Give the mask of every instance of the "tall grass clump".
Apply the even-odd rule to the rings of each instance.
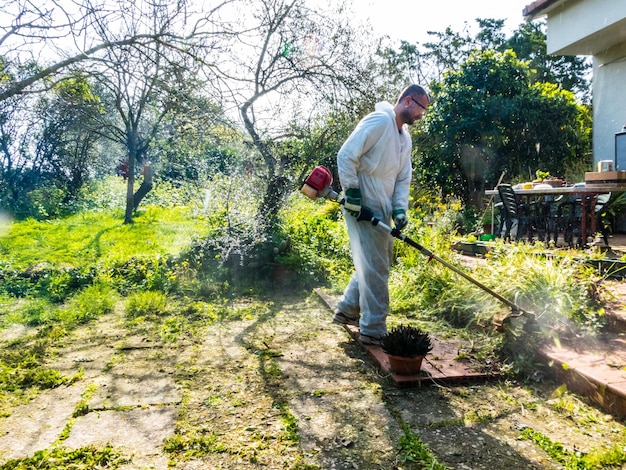
[[[160,316],[166,311],[167,303],[167,296],[161,292],[153,291],[149,291],[147,292],[140,292],[130,295],[126,300],[126,315],[128,319],[135,320],[150,318],[155,318]]]
[[[458,205],[454,202],[439,205],[431,204],[430,208],[410,211],[411,223],[405,233],[434,254],[463,271],[482,284],[532,314],[507,322],[506,334],[494,333],[492,322],[512,313],[512,309],[484,290],[406,244],[396,243],[396,260],[390,275],[391,313],[430,322],[433,327],[447,329],[455,335],[484,334],[497,340],[502,358],[511,364],[511,371],[523,373],[536,365],[536,354],[540,344],[576,334],[592,334],[601,330],[604,324],[604,312],[595,293],[599,275],[583,261],[580,251],[562,250],[548,254],[542,244],[506,243],[500,239],[491,244],[491,251],[484,260],[469,264],[462,264],[451,247],[454,242],[462,238],[456,230],[459,226]]]
[[[84,289],[71,298],[62,309],[59,309],[59,320],[65,325],[70,328],[78,325],[85,324],[112,311],[114,306],[115,298],[114,291],[107,285],[101,283],[97,283]]]
[[[395,245],[396,258],[390,274],[391,312],[414,318],[445,322],[453,328],[463,328],[478,323],[493,314],[495,304],[486,294],[442,264],[426,256],[420,250],[398,241]],[[417,195],[418,206],[409,212],[411,222],[404,233],[443,260],[463,270],[451,249],[452,241],[457,238],[458,216],[461,206],[455,198],[443,203],[437,194],[420,191]]]
[[[598,301],[592,294],[595,285],[599,279],[594,269],[587,265],[580,258],[580,254],[573,251],[567,251],[547,256],[534,247],[520,243],[506,247],[509,248],[490,260],[488,275],[494,279],[501,279],[500,292],[506,297],[513,299],[522,307],[535,313],[537,321],[547,330],[555,331],[576,329],[597,332],[603,325],[603,315]]]
[[[46,299],[32,298],[34,299],[21,299],[18,301],[11,301],[7,298],[7,303],[0,301],[0,328],[5,328],[9,326],[18,324],[33,327],[45,325],[58,319],[57,306],[52,304]]]

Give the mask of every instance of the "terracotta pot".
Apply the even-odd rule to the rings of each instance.
[[[425,356],[409,357],[391,355],[387,354],[391,369],[396,373],[400,375],[415,375],[419,373],[421,369],[422,362]]]

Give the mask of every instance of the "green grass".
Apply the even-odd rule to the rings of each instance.
[[[427,445],[423,443],[415,433],[413,433],[408,424],[402,424],[404,434],[399,438],[398,446],[400,454],[400,461],[407,464],[419,465],[419,468],[438,470],[445,470],[448,468],[439,462]]]
[[[99,468],[116,469],[130,462],[130,458],[125,457],[110,446],[106,446],[101,449],[92,446],[80,448],[75,450],[71,450],[59,447],[36,452],[33,456],[28,458],[11,460],[0,466],[0,470],[24,470],[35,469],[49,470],[90,469]]]
[[[626,461],[626,453],[624,449],[624,443],[614,443],[611,447],[600,449],[594,449],[586,455],[578,451],[566,449],[561,443],[555,442],[544,434],[531,428],[524,428],[521,432],[521,437],[532,441],[540,447],[554,460],[564,465],[565,469],[570,470],[591,470],[599,468],[623,468],[622,466]]]
[[[253,233],[225,230],[220,205],[217,201],[213,209],[200,218],[191,206],[147,206],[138,211],[132,224],[122,224],[122,211],[88,212],[57,220],[13,222],[0,236],[0,328],[15,323],[41,327],[56,322],[62,328],[72,328],[110,311],[116,295],[128,297],[128,319],[138,324],[159,315],[165,307],[183,298],[176,307],[191,314],[207,309],[204,302],[241,294],[247,287],[243,277],[268,266],[265,258],[253,268],[240,259],[246,252],[241,246]],[[418,250],[398,241],[395,245],[396,261],[390,274],[391,319],[405,318],[438,335],[464,337],[490,348],[485,354],[492,356],[499,350],[519,363],[510,369],[518,373],[532,363],[537,338],[528,338],[528,333],[518,330],[503,338],[491,330],[491,318],[510,313],[510,308],[436,261],[428,259]],[[496,242],[485,264],[472,268],[458,266],[483,284],[538,316],[543,335],[567,321],[578,327],[598,330],[603,324],[602,306],[592,296],[595,273],[575,258],[581,253],[564,252],[546,259],[544,247]],[[344,223],[336,204],[311,201],[293,194],[281,214],[281,223],[275,235],[275,261],[289,266],[295,278],[330,284],[340,292],[352,272],[348,241]],[[450,263],[459,265],[449,246],[458,238],[454,226],[460,208],[454,201],[448,204],[436,203],[422,195],[410,213],[411,219],[406,234]],[[159,334],[174,339],[186,326],[183,319],[170,321]],[[220,250],[235,253],[231,264],[220,264]],[[220,317],[222,312],[203,312]]]
[[[123,224],[123,214],[118,211],[83,213],[62,219],[47,221],[37,221],[32,219],[11,223],[4,235],[0,236],[0,267],[3,260],[10,263],[14,268],[25,268],[42,263],[57,267],[91,265],[99,261],[104,264],[139,256],[171,255],[179,253],[183,248],[187,247],[192,239],[207,232],[206,222],[203,218],[193,216],[190,208],[182,207],[164,208],[151,207],[138,211],[132,224]]]

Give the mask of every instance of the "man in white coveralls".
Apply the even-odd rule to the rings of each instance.
[[[389,310],[388,278],[393,251],[393,239],[388,232],[366,221],[357,221],[362,206],[368,207],[379,220],[388,225],[393,221],[396,228],[400,230],[407,224],[407,212],[412,170],[411,158],[412,140],[407,127],[423,117],[429,103],[429,96],[421,86],[413,84],[403,90],[394,106],[385,101],[376,104],[374,111],[363,118],[342,146],[337,156],[339,180],[345,195],[344,211],[350,242],[355,271],[340,300],[333,321],[337,323],[360,326],[360,340],[363,344],[380,345],[380,340],[387,332],[386,320]]]

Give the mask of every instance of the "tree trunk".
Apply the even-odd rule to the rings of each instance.
[[[129,158],[129,171],[127,183],[127,187],[126,202],[124,224],[128,224],[132,223],[133,219],[134,195],[133,191],[134,183],[134,158]]]
[[[146,195],[153,187],[153,174],[154,172],[152,166],[148,163],[144,165],[143,172],[143,179],[142,183],[138,189],[135,193],[133,197],[133,210],[137,210],[142,200]]]
[[[260,207],[259,210],[259,218],[263,221],[263,225],[269,234],[275,224],[278,213],[281,207],[281,200],[286,192],[287,180],[285,177],[275,175],[268,179],[267,189]]]

